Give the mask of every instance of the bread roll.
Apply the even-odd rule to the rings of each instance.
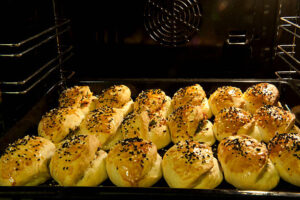
[[[162,176],[161,163],[162,160],[160,156],[157,152],[156,145],[153,143],[136,137],[136,138],[125,139],[113,147],[109,153],[108,153],[106,165],[107,172],[110,179],[116,186],[125,187],[149,187],[156,183]]]
[[[215,118],[213,126],[213,131],[215,136],[218,141],[220,141],[226,137],[234,135],[248,135],[258,140],[259,141],[261,141],[261,136],[259,131],[256,131],[255,126],[255,122],[251,114],[248,112],[242,109],[234,107],[229,107],[221,110],[215,117]]]
[[[242,92],[239,88],[230,86],[222,86],[224,87],[219,87],[214,93],[210,95],[209,100],[208,100],[210,108],[214,116],[215,115],[216,116],[219,112],[220,111],[225,108],[232,107],[243,108],[244,106],[244,100],[242,97],[243,93]]]
[[[283,134],[279,134],[272,138],[269,143],[268,146],[270,153],[270,157],[276,168],[281,178],[285,181],[297,186],[300,186],[300,151],[299,153],[300,147],[300,135],[297,133],[285,133]]]
[[[51,110],[44,115],[39,123],[38,128],[38,135],[48,139],[54,142],[55,143],[57,143],[63,140],[67,135],[71,134],[77,129],[84,118],[84,115],[80,109],[69,107],[65,107],[67,108],[55,108]]]
[[[160,112],[151,114],[146,111],[142,111],[139,113],[135,112],[127,116],[124,120],[119,130],[120,132],[123,136],[123,138],[131,138],[138,137],[152,142],[156,145],[158,149],[160,149],[168,145],[171,141],[170,134],[169,130],[167,126],[166,118],[164,118]]]
[[[164,178],[168,184],[172,188],[191,188],[208,189],[212,189],[218,186],[222,182],[223,178],[222,172],[219,166],[219,164],[216,158],[214,158],[211,148],[206,145],[197,142],[191,141],[185,140],[187,141],[181,141],[177,143],[166,152],[163,158],[162,164],[163,174]]]
[[[206,119],[206,114],[204,114],[200,106],[185,105],[178,108],[169,116],[168,121],[168,125],[173,143],[176,143],[183,140],[192,140],[205,143],[210,146],[215,143],[215,139],[212,127],[213,127],[212,123]]]
[[[250,87],[245,91],[243,95],[243,99],[245,100],[245,109],[251,113],[253,114],[257,111],[256,110],[265,105],[275,105],[278,103],[279,97],[279,92],[275,85],[267,83],[260,83]]]
[[[123,116],[120,112],[119,113],[117,108],[113,108],[105,106],[94,110],[90,111],[80,125],[80,127],[78,133],[83,135],[87,135],[89,134],[94,135],[99,139],[101,148],[105,150],[109,150],[113,144],[114,145],[117,141],[115,139],[120,137],[120,135],[117,135],[117,131],[123,120]]]
[[[102,91],[98,97],[97,101],[95,101],[95,107],[97,108],[105,106],[116,108],[121,108],[127,103],[132,100],[131,97],[131,92],[129,88],[127,86],[123,85],[115,85],[103,90]]]
[[[97,99],[94,99],[91,106],[90,110],[99,109],[97,108],[106,107],[117,108],[118,110],[123,116],[124,117],[133,110],[133,101],[131,98],[131,92],[129,88],[127,86],[123,85],[115,85],[103,90]]]
[[[70,138],[58,144],[57,149],[51,160],[50,165],[50,172],[52,177],[62,186],[97,186],[107,178],[105,160],[108,154],[100,149],[100,143],[97,138],[93,135],[75,135]]]
[[[210,108],[209,105],[208,101],[206,97],[206,94],[202,87],[198,84],[195,84],[195,85],[184,87],[186,88],[180,88],[174,95],[172,99],[172,106],[173,110],[175,110],[180,107],[184,105],[189,105],[200,106],[202,110],[202,112],[206,114],[208,119],[212,117],[212,113]]]
[[[90,90],[89,86],[74,86],[74,87],[66,89],[60,94],[59,101],[59,107],[72,107],[81,109],[81,110],[85,115],[89,111],[89,107],[91,104],[92,100],[96,98]]]
[[[165,92],[160,89],[148,89],[150,90],[143,91],[138,95],[134,102],[134,112],[140,113],[144,111],[146,111],[151,114],[160,112],[161,113],[163,117],[167,117],[170,114],[171,110],[171,98],[165,94]]]
[[[16,141],[8,146],[3,154],[0,159],[0,186],[36,186],[43,183],[50,178],[48,167],[49,162],[55,151],[55,145],[51,141],[41,137],[31,136],[28,135],[23,138]]]
[[[276,133],[280,133],[278,134],[289,132],[290,129],[293,128],[295,121],[295,115],[292,113],[281,108],[274,106],[267,105],[258,109],[256,113],[254,114],[254,118],[256,122],[256,125],[261,134],[263,142],[269,142],[270,139],[274,137]]]
[[[267,148],[264,144],[259,142],[253,138],[249,136],[243,135],[238,135],[236,136],[230,136],[226,138],[221,141],[218,147],[218,159],[223,169],[224,175],[226,181],[234,186],[239,189],[250,190],[270,190],[274,188],[278,183],[280,178],[277,171],[274,166],[269,157]]]
[[[166,146],[171,142],[169,130],[166,123],[166,118],[171,111],[171,98],[166,95],[162,90],[158,89],[149,89],[140,93],[134,102],[134,109],[132,114],[125,119],[120,128],[120,132],[123,136],[125,138],[139,137],[145,140],[151,141],[155,144],[158,149],[160,149]]]

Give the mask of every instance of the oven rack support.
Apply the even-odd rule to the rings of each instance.
[[[287,80],[300,75],[300,60],[299,56],[296,55],[297,42],[300,38],[300,33],[299,35],[300,27],[300,16],[287,16],[283,17],[280,17],[280,21],[282,24],[278,26],[278,28],[287,34],[291,35],[291,42],[287,44],[278,44],[277,47],[277,51],[276,55],[283,61],[287,64],[287,67],[289,67],[289,71],[278,71],[274,74],[280,79],[284,79]]]
[[[51,58],[36,70],[22,80],[14,81],[1,81],[0,83],[1,89],[4,86],[15,86],[15,89],[8,91],[2,90],[1,93],[11,95],[22,95],[26,94],[35,87],[41,82],[51,75],[54,71],[59,70],[62,79],[62,65],[70,59],[74,54],[72,45],[67,46],[62,50],[59,38],[70,31],[70,20],[66,19],[62,19],[59,24],[55,19],[55,25],[46,29],[19,42],[13,43],[4,43],[0,44],[0,48],[7,48],[12,49],[13,53],[4,53],[0,52],[0,57],[15,59],[24,57],[31,52],[44,45],[56,40],[57,48],[57,56]],[[24,85],[26,87],[24,90]]]

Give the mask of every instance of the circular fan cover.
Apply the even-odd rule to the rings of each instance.
[[[199,31],[198,27],[199,27],[201,16],[199,0],[147,0],[145,7],[145,27],[151,38],[163,45],[168,46],[176,46],[183,45],[189,42],[193,34],[197,31]]]

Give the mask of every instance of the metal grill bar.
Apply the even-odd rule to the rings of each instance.
[[[23,56],[24,55],[37,48],[41,46],[51,40],[56,38],[57,35],[61,35],[66,32],[70,30],[70,26],[68,26],[68,27],[61,31],[56,34],[52,35],[38,43],[19,53],[11,54],[0,54],[0,56],[5,57],[18,57],[18,58]]]
[[[38,84],[43,80],[48,77],[51,73],[60,67],[60,64],[58,64],[56,65],[44,74],[41,78],[36,81],[30,86],[26,89],[22,91],[4,91],[1,93],[6,94],[10,94],[17,95],[21,94],[22,95],[26,94],[31,90]],[[63,58],[62,64],[69,60],[74,54],[72,52],[71,54],[64,59]]]
[[[32,79],[39,74],[45,69],[52,64],[58,60],[60,56],[58,56],[52,59],[41,67],[28,77],[25,79],[21,81],[15,81],[9,82],[5,81],[1,82],[0,83],[4,85],[23,85],[30,81]],[[73,46],[70,46],[67,50],[62,53],[61,56],[63,56],[68,53],[73,49]]]
[[[0,46],[13,47],[20,47],[25,44],[44,35],[45,35],[50,32],[67,24],[70,23],[70,20],[67,20],[57,25],[51,27],[39,33],[24,40],[17,43],[12,43],[0,44]]]

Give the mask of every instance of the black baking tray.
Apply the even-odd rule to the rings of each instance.
[[[128,188],[116,187],[108,179],[97,187],[65,187],[57,186],[53,179],[39,186],[31,187],[14,186],[12,187],[0,187],[0,198],[11,199],[108,199],[119,199],[140,198],[147,199],[178,198],[193,199],[197,198],[218,199],[277,199],[300,198],[300,188],[281,180],[278,186],[271,191],[251,191],[239,190],[224,181],[215,189],[210,190],[198,189],[177,189],[169,188],[163,178],[151,188]],[[71,80],[67,82],[67,87],[78,85],[88,85],[95,95],[99,94],[101,90],[116,84],[126,84],[131,90],[133,100],[142,90],[158,88],[162,89],[165,93],[171,97],[179,88],[199,83],[206,92],[208,98],[219,86],[235,86],[244,91],[249,87],[255,84],[263,82],[271,83],[277,86],[280,92],[280,102],[285,109],[291,110],[295,107],[300,105],[300,93],[293,81],[272,79],[122,79],[80,80]],[[11,143],[27,134],[36,135],[38,122],[43,114],[58,105],[58,98],[61,91],[61,87],[57,86],[48,91],[17,123],[0,138],[0,153]],[[161,155],[173,144],[171,144],[166,148],[160,151]],[[212,149],[216,149],[216,144]]]

